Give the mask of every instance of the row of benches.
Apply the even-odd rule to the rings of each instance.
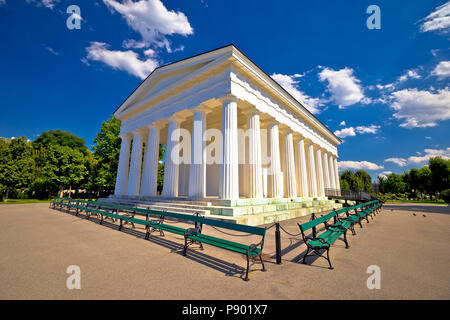
[[[153,232],[158,231],[162,237],[165,231],[184,236],[184,242],[183,255],[187,254],[188,247],[197,243],[202,251],[204,243],[238,253],[246,255],[247,259],[247,266],[244,280],[248,280],[249,266],[250,259],[259,258],[262,265],[262,271],[266,271],[262,257],[266,228],[242,225],[199,216],[162,211],[85,200],[66,198],[56,198],[51,205],[56,207],[76,210],[76,216],[80,212],[84,212],[88,220],[93,214],[98,217],[101,225],[107,219],[120,222],[118,230],[122,229],[124,225],[129,224],[134,228],[136,224],[144,225],[146,232],[145,239],[149,239]],[[332,244],[343,236],[343,240],[347,248],[349,247],[346,235],[348,229],[355,235],[354,225],[358,223],[362,229],[362,219],[367,219],[381,210],[382,202],[376,200],[366,203],[333,211],[325,215],[302,224],[298,224],[304,241],[307,247],[307,251],[303,258],[303,264],[307,256],[315,255],[324,257],[319,252],[325,249],[327,254],[326,259],[329,264],[329,268],[333,269],[329,256],[329,250]],[[203,225],[242,232],[262,237],[258,243],[248,245],[215,237],[202,233]],[[169,218],[195,224],[192,228],[182,228],[166,223]],[[317,227],[323,223],[325,229],[318,235]],[[145,220],[136,218],[136,215],[145,216]],[[311,229],[311,235],[305,234]],[[328,222],[333,218],[333,223]]]
[[[88,220],[90,216],[95,215],[100,219],[100,225],[106,219],[110,219],[114,222],[118,221],[120,222],[118,230],[121,230],[125,224],[131,224],[133,228],[135,224],[144,225],[146,232],[145,239],[149,239],[153,231],[159,231],[160,235],[164,237],[164,232],[169,232],[184,236],[185,241],[183,251],[183,255],[187,255],[187,248],[194,244],[198,244],[203,251],[203,243],[238,253],[243,254],[247,257],[247,265],[244,280],[249,281],[248,275],[250,266],[250,259],[256,260],[258,257],[262,265],[262,271],[265,271],[264,263],[261,255],[263,247],[266,230],[265,228],[243,225],[207,218],[197,215],[192,215],[146,209],[100,202],[66,198],[55,198],[51,204],[54,207],[65,208],[69,211],[75,209],[77,215],[81,212],[85,213]],[[254,235],[259,236],[260,242],[248,245],[219,238],[202,233],[202,229],[203,225],[208,225],[213,227],[242,232]],[[194,226],[190,228],[181,228],[167,223],[167,219],[180,220],[190,223],[194,223]],[[145,220],[136,218],[137,215],[145,216]]]
[[[325,258],[329,262],[329,269],[333,269],[329,255],[329,251],[332,244],[339,239],[344,241],[346,248],[349,248],[346,233],[347,235],[347,230],[351,230],[352,234],[356,234],[354,227],[355,224],[359,224],[362,229],[362,220],[366,220],[369,224],[369,216],[373,220],[373,215],[377,214],[382,207],[383,203],[377,199],[369,202],[333,211],[325,215],[302,224],[298,224],[304,241],[307,247],[307,251],[303,258],[303,264],[307,256],[317,256]],[[323,223],[324,225],[324,231],[317,236],[317,227]],[[312,236],[305,235],[308,230],[312,230]],[[325,257],[321,254],[322,249],[326,251],[327,256]],[[333,218],[333,223],[328,222]]]

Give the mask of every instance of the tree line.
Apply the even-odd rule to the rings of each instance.
[[[368,193],[375,194],[374,185],[378,188],[377,197],[382,198],[407,199],[442,199],[448,203],[450,195],[450,161],[438,156],[429,159],[428,164],[419,169],[415,168],[407,170],[400,174],[392,173],[385,177],[379,175],[378,181],[373,184],[370,176],[365,170],[359,170],[355,172],[351,170],[346,170],[340,174],[341,190],[347,190],[364,191]]]
[[[92,152],[87,146],[83,139],[67,131],[53,130],[42,132],[35,140],[30,141],[25,137],[21,137],[12,139],[0,138],[0,199],[6,202],[8,198],[25,199],[48,199],[58,195],[62,195],[65,190],[73,190],[76,197],[95,198],[109,195],[114,192],[120,149],[121,140],[119,136],[120,130],[120,121],[112,116],[108,120],[103,122],[100,129],[93,141]],[[160,159],[162,159],[164,150],[160,145]],[[164,163],[160,163],[159,172],[163,172]],[[158,179],[159,190],[162,188],[162,179]]]

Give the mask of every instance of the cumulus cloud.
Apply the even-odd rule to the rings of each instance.
[[[422,156],[412,156],[408,158],[408,163],[413,164],[417,164],[425,162],[429,160],[430,158],[439,156],[446,160],[450,160],[450,147],[445,148],[447,149],[425,149],[424,152],[425,154]]]
[[[438,77],[441,80],[450,76],[450,61],[441,61],[435,68],[432,72],[431,74]]]
[[[344,138],[350,136],[356,136],[357,132],[359,134],[365,134],[369,133],[372,134],[376,134],[380,128],[380,126],[372,125],[369,126],[357,126],[356,128],[352,127],[345,128],[338,130],[337,129],[334,133],[335,135],[340,138]]]
[[[400,82],[403,82],[409,79],[419,79],[422,77],[414,70],[408,70],[407,72],[398,78],[399,83]]]
[[[339,171],[345,170],[348,169],[354,169],[359,170],[357,169],[372,170],[380,170],[385,168],[383,167],[371,162],[365,161],[339,161],[338,164]]]
[[[327,82],[327,88],[331,95],[331,99],[341,108],[360,102],[366,104],[370,102],[370,99],[364,96],[359,80],[353,75],[354,70],[347,67],[337,71],[329,68],[324,68],[319,74],[319,80],[323,82]]]
[[[146,78],[158,65],[158,61],[148,55],[146,60],[141,60],[136,52],[131,50],[123,51],[108,50],[108,44],[100,42],[91,42],[90,46],[86,48],[87,55],[82,61],[88,64],[89,60],[102,62],[115,69],[122,70],[127,72],[142,79]]]
[[[425,18],[423,23],[421,24],[420,28],[422,32],[439,31],[444,32],[448,32],[450,28],[450,1],[436,8],[435,11],[430,14]]]
[[[405,166],[407,164],[407,160],[403,158],[387,158],[389,159],[385,159],[384,162],[391,162],[396,164],[401,167]]]
[[[378,177],[380,177],[384,179],[387,179],[387,176],[393,173],[391,172],[393,171],[385,171],[381,172],[379,175],[378,173]]]
[[[341,121],[339,125],[341,126],[345,126],[346,125],[346,121],[344,120],[342,121]]]
[[[130,27],[141,35],[142,41],[137,41],[132,39],[124,42],[125,48],[139,48],[148,47],[152,45],[159,47],[165,47],[168,52],[171,52],[170,42],[165,36],[176,34],[185,36],[193,34],[193,29],[190,24],[186,15],[182,12],[169,11],[160,0],[142,0],[135,2],[128,0],[123,1],[123,3],[113,0],[102,0],[112,11],[120,13]]]
[[[26,0],[27,3],[35,3],[39,6],[41,6],[52,9],[54,8],[56,3],[60,1],[58,0]]]
[[[301,78],[303,75],[299,74],[289,75],[275,73],[270,76],[287,91],[297,100],[308,109],[311,113],[315,114],[319,113],[320,98],[313,98],[309,96],[299,89],[299,82],[297,79]]]
[[[345,128],[338,130],[337,129],[334,133],[337,137],[342,138],[344,138],[350,136],[354,136],[356,135],[355,130],[353,127],[347,127],[349,128]]]
[[[445,88],[434,93],[428,91],[413,89],[405,89],[393,92],[390,97],[391,103],[391,107],[395,112],[393,116],[397,119],[404,121],[399,125],[406,128],[425,127],[431,127],[436,126],[438,121],[450,119],[450,93],[449,88]]]

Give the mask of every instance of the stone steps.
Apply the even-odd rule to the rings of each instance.
[[[326,211],[330,211],[334,209],[338,209],[342,207],[342,204],[332,203],[334,204],[310,207],[293,210],[288,210],[272,212],[267,212],[258,214],[254,214],[238,216],[231,216],[211,215],[207,218],[211,218],[224,221],[246,225],[255,226],[277,222],[309,215],[313,213],[318,213]]]
[[[137,206],[138,208],[142,208],[161,211],[168,211],[176,213],[189,214],[194,214],[198,212],[201,215],[210,215],[210,210],[204,209],[205,207],[192,204],[179,202],[180,203],[172,202],[154,202],[134,200],[114,199],[103,199],[98,202],[105,202],[118,204],[128,206]]]

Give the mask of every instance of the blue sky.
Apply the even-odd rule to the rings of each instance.
[[[0,136],[7,137],[27,136],[31,140],[44,130],[57,129],[70,131],[85,139],[89,147],[101,124],[155,67],[232,43],[302,102],[326,125],[344,141],[339,149],[340,168],[364,168],[375,178],[379,175],[425,165],[429,156],[440,155],[450,158],[450,52],[449,48],[450,2],[429,0],[425,1],[246,1],[192,0],[188,1],[150,0],[131,1],[99,0],[0,0],[0,99],[1,103]],[[69,30],[66,25],[68,5],[78,5],[81,10],[81,29]],[[365,22],[371,14],[365,12],[373,3],[380,8],[381,29],[368,29]]]

